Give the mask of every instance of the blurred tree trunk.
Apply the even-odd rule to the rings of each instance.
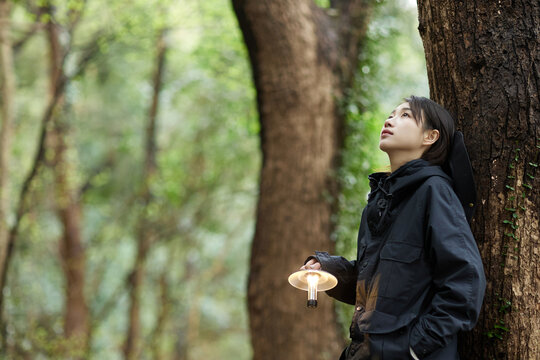
[[[143,206],[137,228],[138,240],[137,252],[134,267],[129,277],[130,295],[129,322],[124,350],[124,356],[126,360],[135,359],[139,358],[141,335],[140,313],[141,301],[140,302],[146,259],[153,240],[152,223],[149,204],[150,206],[152,198],[151,184],[156,172],[156,122],[159,105],[159,97],[162,85],[162,81],[165,61],[166,48],[165,37],[166,31],[164,30],[159,33],[156,45],[157,54],[156,57],[156,67],[153,80],[153,94],[151,106],[149,111],[148,122],[145,135],[145,157],[142,182],[143,186],[141,198]]]
[[[65,98],[62,94],[58,101],[57,111],[53,115],[53,128],[50,133],[50,137],[54,145],[54,173],[55,179],[57,212],[61,223],[63,233],[59,245],[65,280],[64,334],[68,342],[65,351],[71,358],[76,350],[78,357],[87,350],[89,332],[89,312],[84,292],[85,276],[85,252],[82,240],[81,207],[78,188],[75,182],[75,168],[68,156],[70,150],[68,126],[62,116],[65,105]],[[47,23],[46,28],[49,44],[50,66],[50,97],[54,98],[57,85],[64,73],[63,65],[64,51],[60,43],[59,26],[52,20]]]
[[[306,293],[296,290],[287,283],[287,277],[301,266],[305,258],[316,250],[333,251],[334,244],[330,237],[333,230],[331,218],[336,208],[331,198],[337,194],[336,171],[339,165],[339,153],[342,146],[344,118],[338,106],[352,83],[373,0],[342,0],[330,1],[330,9],[321,9],[311,0],[284,1],[252,0],[232,0],[250,57],[256,89],[261,128],[260,140],[263,157],[255,234],[252,247],[248,295],[250,329],[255,360],[266,359],[337,359],[344,344],[343,335],[338,326],[333,304],[330,298],[322,297],[315,311],[306,309]]]
[[[166,332],[167,321],[171,312],[171,299],[167,277],[170,268],[166,268],[161,274],[159,278],[159,287],[160,291],[159,296],[159,300],[158,313],[155,326],[151,338],[151,347],[152,359],[157,360],[167,359],[165,351],[163,351],[161,339]]]
[[[15,76],[13,62],[13,55],[11,37],[11,28],[10,13],[11,5],[10,1],[4,0],[0,0],[0,65],[1,99],[1,120],[2,122],[0,130],[0,279],[3,278],[4,264],[6,260],[9,232],[9,225],[7,220],[10,209],[9,184],[9,167],[11,150],[12,130],[12,126],[14,117]]]
[[[539,225],[540,203],[540,174],[538,170],[540,141],[540,3],[536,0],[518,2],[479,0],[468,1],[436,0],[419,0],[420,33],[423,39],[426,55],[431,97],[452,111],[456,116],[459,128],[463,130],[474,170],[479,193],[478,206],[472,228],[479,245],[488,279],[487,291],[482,314],[478,325],[473,332],[464,336],[461,343],[463,359],[540,359],[540,272],[540,236]]]
[[[74,182],[74,168],[68,156],[70,148],[68,137],[68,127],[60,120],[56,120],[52,136],[55,142],[55,160],[54,164],[57,210],[58,215],[62,225],[63,234],[59,245],[65,279],[65,288],[64,333],[69,342],[66,351],[70,352],[76,350],[78,354],[87,350],[89,331],[89,312],[84,292],[85,284],[85,250],[82,238],[82,214],[81,203]]]
[[[7,259],[9,239],[9,229],[8,216],[10,211],[9,180],[12,134],[12,126],[14,119],[15,76],[13,62],[13,54],[11,36],[11,23],[10,18],[11,2],[6,0],[0,0],[0,63],[1,109],[0,148],[0,279],[4,279]],[[2,305],[2,298],[0,297],[0,337],[0,347],[5,351],[7,346],[6,341],[7,336]],[[0,292],[2,292],[3,287],[0,287]]]

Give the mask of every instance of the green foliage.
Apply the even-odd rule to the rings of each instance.
[[[329,8],[330,6],[330,0],[314,0],[315,4],[320,7],[323,8]]]
[[[498,318],[493,326],[491,330],[487,331],[485,334],[488,338],[493,339],[502,340],[505,334],[510,331],[510,330],[503,319]],[[499,304],[498,316],[503,316],[509,313],[513,309],[512,304],[510,300],[504,298],[499,296],[497,300]]]

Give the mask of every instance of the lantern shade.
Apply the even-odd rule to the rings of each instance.
[[[317,291],[324,291],[329,290],[335,287],[338,282],[336,277],[329,273],[325,271],[319,270],[300,270],[290,275],[288,279],[289,283],[293,286],[299,289],[307,291],[309,287],[307,278],[309,274],[315,274],[319,276]]]

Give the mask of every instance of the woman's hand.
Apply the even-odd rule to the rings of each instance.
[[[315,259],[310,259],[307,263],[300,268],[302,270],[320,270],[321,268],[321,264]]]

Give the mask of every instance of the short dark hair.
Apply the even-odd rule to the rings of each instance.
[[[446,161],[451,145],[455,130],[455,125],[454,120],[448,111],[435,102],[427,98],[412,95],[404,99],[409,105],[413,116],[417,122],[422,124],[425,129],[435,129],[439,131],[439,139],[423,154],[421,158],[435,165],[443,166]]]

